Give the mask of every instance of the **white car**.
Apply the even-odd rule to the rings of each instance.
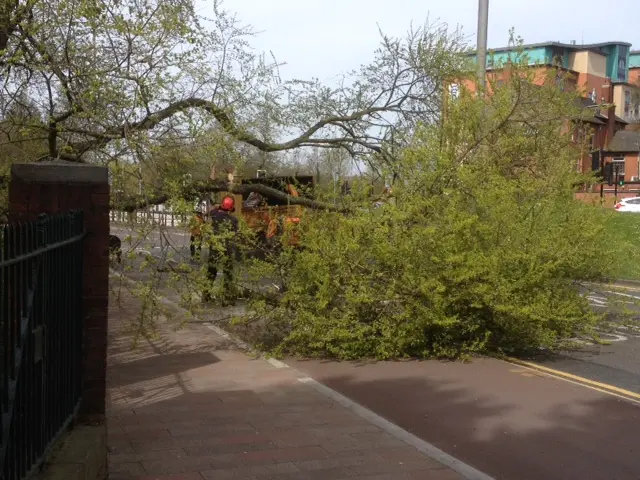
[[[633,197],[629,198],[625,198],[620,200],[615,206],[615,210],[619,212],[640,213],[640,197]]]

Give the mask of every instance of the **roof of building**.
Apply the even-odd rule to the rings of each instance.
[[[576,106],[581,109],[581,111],[577,119],[590,123],[598,125],[604,125],[606,122],[600,118],[597,114],[597,107],[595,103],[589,98],[580,97],[576,99]]]
[[[631,43],[620,41],[615,41],[585,44],[577,44],[557,42],[549,41],[551,42],[546,42],[511,46],[495,48],[488,48],[488,52],[507,52],[521,49],[526,50],[548,47],[556,47],[577,50],[594,50],[602,54],[606,55],[606,53],[599,50],[603,47],[614,45],[622,45],[632,47]],[[468,53],[475,54],[475,50]],[[630,52],[634,54],[639,52]]]
[[[606,120],[607,119],[608,119],[607,111],[605,110],[603,110],[596,115]],[[619,123],[627,124],[630,122],[628,122],[622,118],[616,115],[615,116],[615,121]]]
[[[585,113],[581,118],[583,120],[598,124],[605,124],[608,118],[607,111],[606,109],[599,109],[597,103],[587,97],[581,97],[576,100],[578,107],[584,109]],[[619,123],[628,124],[628,122],[616,115],[614,120]],[[593,112],[590,114],[586,112]]]
[[[607,149],[608,152],[636,152],[640,151],[640,131],[635,131],[621,130],[616,132]]]

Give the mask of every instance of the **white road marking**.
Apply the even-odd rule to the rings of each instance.
[[[607,337],[611,337],[609,338],[603,339],[609,342],[620,342],[628,340],[628,337],[624,335],[618,333],[610,332],[605,332],[599,331],[598,333],[602,336]]]
[[[289,368],[289,365],[274,358],[267,358],[267,362],[269,363],[276,368],[280,369],[283,368]]]
[[[590,295],[586,297],[592,305],[600,307],[606,307],[607,305],[607,299],[603,297],[598,297]]]

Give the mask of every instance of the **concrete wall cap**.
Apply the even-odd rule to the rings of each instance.
[[[108,183],[108,171],[107,167],[89,164],[72,162],[61,160],[54,160],[36,163],[16,163],[11,165],[11,173],[12,177],[26,183],[51,183],[74,184],[104,184]]]

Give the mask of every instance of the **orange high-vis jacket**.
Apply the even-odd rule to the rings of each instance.
[[[202,235],[201,227],[204,222],[204,218],[200,215],[195,215],[192,222],[191,235],[195,237],[198,237]]]

